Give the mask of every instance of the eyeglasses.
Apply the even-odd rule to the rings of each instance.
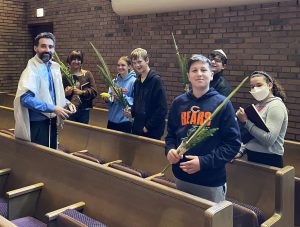
[[[213,57],[215,58],[210,58],[209,57],[210,61],[215,61],[217,63],[222,63],[222,59],[217,57]]]

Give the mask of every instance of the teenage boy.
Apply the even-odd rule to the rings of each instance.
[[[137,75],[137,79],[134,85],[134,99],[132,108],[130,113],[126,113],[134,118],[132,132],[134,134],[143,136],[155,139],[160,139],[164,132],[165,124],[165,120],[167,112],[167,106],[166,95],[162,80],[159,73],[154,71],[150,69],[149,64],[149,59],[146,49],[138,48],[133,50],[130,56],[132,62],[132,66],[135,71]]]
[[[186,137],[191,129],[195,126],[201,126],[206,119],[211,117],[212,114],[225,98],[224,96],[219,94],[215,89],[210,89],[209,84],[213,77],[210,60],[202,55],[197,54],[192,56],[188,61],[187,66],[188,78],[193,88],[188,92],[176,97],[171,106],[168,119],[168,133],[165,139],[166,143],[165,150],[169,163],[173,164],[172,168],[175,178],[176,186],[178,189],[209,200],[213,201],[217,203],[224,200],[227,188],[226,181],[226,163],[232,160],[240,149],[240,137],[238,125],[236,119],[235,112],[230,101],[226,103],[220,111],[211,121],[206,127],[212,128],[218,128],[214,135],[199,143],[192,148],[188,149],[184,156],[180,156],[176,150],[181,143],[182,139]]]
[[[230,84],[228,82],[224,77],[224,76],[223,72],[226,67],[227,61],[227,57],[225,53],[222,49],[216,49],[218,50],[213,50],[209,55],[209,59],[211,60],[212,64],[212,70],[214,74],[213,76],[213,80],[210,83],[210,87],[212,87],[216,90],[221,94],[225,96],[227,96],[230,94],[231,90]]]

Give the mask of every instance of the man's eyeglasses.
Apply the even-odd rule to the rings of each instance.
[[[215,58],[210,58],[209,57],[210,61],[215,61],[217,63],[222,63],[222,59],[217,57],[213,57]]]

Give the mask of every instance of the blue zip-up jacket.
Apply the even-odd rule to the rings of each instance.
[[[173,172],[176,178],[195,184],[206,186],[215,187],[223,185],[226,181],[226,175],[225,164],[234,158],[240,148],[240,138],[239,127],[235,116],[235,112],[230,101],[229,101],[213,119],[207,127],[218,128],[214,135],[201,142],[186,152],[185,155],[194,155],[199,157],[200,163],[200,171],[193,174],[188,174],[180,169],[179,164],[181,162],[187,161],[186,158],[181,159],[178,163],[173,165]],[[192,91],[178,96],[173,102],[169,113],[168,124],[168,134],[166,138],[166,144],[165,149],[166,155],[171,148],[175,149],[181,144],[181,139],[187,136],[187,132],[194,125],[202,125],[206,118],[209,118],[213,112],[225,98],[212,88],[208,92],[200,98],[196,98],[192,93]]]
[[[130,71],[126,76],[124,79],[119,75],[118,74],[114,80],[117,85],[124,90],[126,90],[124,93],[124,97],[125,97],[130,106],[132,106],[133,102],[133,86],[136,79],[136,75],[134,71]],[[108,120],[114,123],[120,123],[129,121],[129,119],[125,116],[124,116],[122,107],[119,101],[115,99],[111,102],[107,103],[109,110],[108,116]],[[110,88],[109,90],[109,94],[112,95],[112,92]]]

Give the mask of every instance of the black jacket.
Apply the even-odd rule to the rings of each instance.
[[[140,77],[135,81],[134,88],[134,99],[132,109],[131,111],[134,118],[132,133],[134,134],[152,138],[156,139],[160,139],[164,132],[165,124],[165,120],[167,112],[167,106],[166,95],[162,80],[157,72],[150,70],[146,78],[142,84]],[[148,133],[143,133],[143,127],[146,127],[148,129]]]
[[[227,97],[230,93],[231,91],[231,87],[228,81],[224,78],[223,74],[223,70],[213,75],[213,79],[210,83],[210,87],[212,87],[221,94]]]

